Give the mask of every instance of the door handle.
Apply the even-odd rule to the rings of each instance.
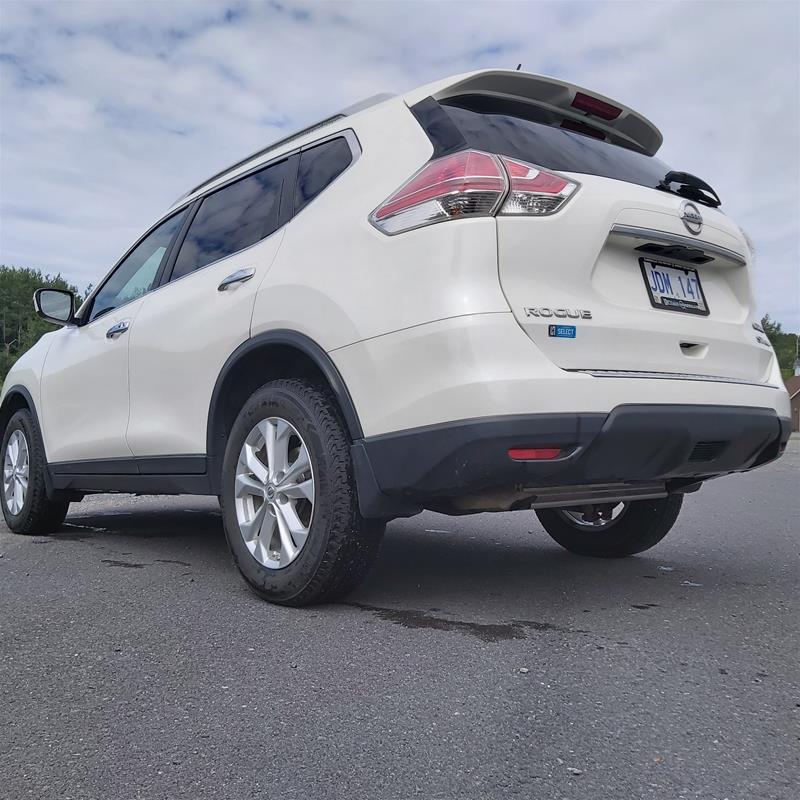
[[[106,331],[106,339],[112,339],[122,334],[127,332],[130,327],[130,319],[125,319],[115,324]]]
[[[248,268],[243,268],[232,273],[222,280],[222,281],[218,286],[218,291],[222,292],[232,285],[245,282],[251,279],[255,274],[256,270],[252,267]]]

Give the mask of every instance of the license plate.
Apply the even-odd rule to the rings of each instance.
[[[640,258],[639,262],[652,307],[660,309],[708,316],[709,312],[697,270]]]

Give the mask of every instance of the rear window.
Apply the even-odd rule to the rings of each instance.
[[[432,108],[430,99],[419,104],[414,110],[437,150],[442,151],[467,147],[520,159],[548,169],[601,176],[655,188],[671,168],[659,159],[552,125],[546,112],[528,104],[509,104],[502,101],[494,103],[492,108],[484,101],[480,110],[470,108],[470,98],[455,98],[438,104],[438,111]]]

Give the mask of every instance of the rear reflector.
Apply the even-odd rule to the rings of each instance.
[[[572,107],[606,120],[612,120],[617,118],[621,113],[622,109],[581,92],[577,92],[572,102]]]
[[[561,448],[513,448],[508,450],[508,454],[511,459],[517,461],[549,460],[558,457],[561,453]]]
[[[465,150],[430,162],[417,173],[373,212],[370,218],[372,223],[387,233],[394,233],[449,219],[492,215],[507,191],[507,178],[496,156],[472,150]]]

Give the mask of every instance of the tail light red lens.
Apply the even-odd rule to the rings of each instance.
[[[429,162],[370,215],[371,223],[387,234],[393,234],[452,219],[492,216],[496,214],[541,216],[557,212],[579,185],[575,182],[517,160],[473,150],[465,150]]]
[[[489,216],[494,212],[507,191],[507,179],[497,157],[473,150],[467,150],[431,161],[372,213],[371,222],[387,233],[394,233],[454,218]]]
[[[501,157],[504,166],[510,178],[510,191],[499,212],[502,215],[531,215],[540,216],[552,214],[560,209],[577,187],[577,183],[562,177],[537,168],[532,165],[506,157]]]

